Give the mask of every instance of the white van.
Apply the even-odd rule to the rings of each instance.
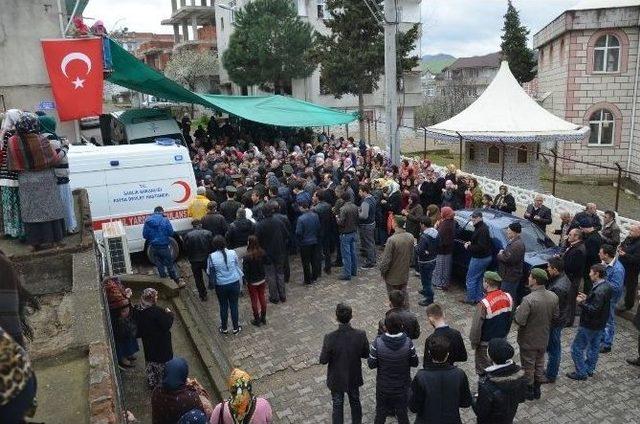
[[[162,206],[167,217],[171,220],[174,230],[179,234],[192,228],[187,210],[196,193],[196,183],[193,169],[187,148],[173,143],[166,145],[153,143],[147,144],[111,146],[77,145],[70,146],[69,154],[70,184],[72,189],[83,188],[88,192],[93,227],[98,241],[102,242],[101,231],[102,223],[118,220],[122,221],[125,227],[130,253],[146,250],[145,241],[142,236],[143,224],[145,220],[157,206]],[[173,254],[177,256],[179,249],[179,242],[175,239],[172,243]]]

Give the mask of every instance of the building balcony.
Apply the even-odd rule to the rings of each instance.
[[[192,49],[205,50],[209,50],[217,48],[217,44],[216,39],[203,39],[199,40],[188,40],[178,43],[173,46],[174,51],[178,51],[184,49]]]
[[[172,25],[193,24],[194,17],[198,25],[213,24],[215,17],[215,8],[211,6],[199,6],[192,5],[188,6],[182,6],[173,12],[171,17],[161,21],[161,25]]]

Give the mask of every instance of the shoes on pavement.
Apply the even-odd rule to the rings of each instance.
[[[285,303],[287,299],[286,297],[281,297],[280,300],[281,303]]]
[[[343,276],[339,277],[339,280],[344,281],[350,281],[351,279],[351,277],[348,277]]]
[[[123,370],[129,370],[133,368],[135,368],[135,364],[133,364],[126,362],[123,360],[121,361],[119,361],[118,364],[119,368]]]
[[[422,300],[417,303],[421,306],[428,306],[434,302],[432,301],[425,299]]]
[[[640,356],[639,358],[633,359],[626,359],[626,362],[631,365],[640,367]]]
[[[587,376],[581,376],[579,375],[575,372],[571,372],[566,374],[567,377],[573,380],[579,381],[583,381],[587,379]]]
[[[266,319],[266,315],[264,312],[261,316],[260,321],[262,325],[266,325],[267,323]]]
[[[257,327],[258,327],[262,324],[261,323],[260,319],[254,319],[250,321],[251,324]]]
[[[200,296],[200,300],[204,302],[207,302],[208,298],[208,296],[206,295],[202,296]]]
[[[556,378],[550,378],[545,376],[543,380],[539,381],[539,384],[553,384],[556,382]]]
[[[600,353],[607,353],[611,352],[611,347],[609,346],[610,347],[604,346],[603,345],[600,349]]]
[[[419,294],[424,296],[425,295],[425,291],[421,289],[421,290],[418,291]]]
[[[360,267],[363,269],[372,269],[376,267],[374,264],[367,264]]]
[[[242,330],[242,326],[237,326],[239,327],[233,330],[233,335],[238,335]]]
[[[219,327],[219,332],[222,334],[227,334],[229,333],[228,329],[224,329],[221,327]]]
[[[278,304],[280,302],[279,299],[271,299],[270,297],[269,302],[273,304]]]

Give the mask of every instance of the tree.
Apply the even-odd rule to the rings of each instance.
[[[164,70],[165,75],[181,84],[186,86],[190,91],[195,91],[197,82],[215,75],[219,75],[218,66],[218,59],[210,52],[191,49],[183,49],[178,52],[174,53],[169,61],[168,61]]]
[[[381,20],[372,15],[377,10],[382,10],[383,0],[371,0],[367,2],[373,5],[370,11],[360,0],[327,0],[327,7],[330,18],[324,22],[331,32],[326,35],[316,33],[316,46],[314,56],[321,66],[321,79],[324,91],[338,98],[347,93],[358,97],[359,124],[360,138],[364,140],[364,94],[376,90],[384,70],[384,34]],[[417,66],[419,57],[409,57],[419,35],[419,25],[415,24],[405,33],[398,33],[397,42],[397,64],[398,74]]]
[[[427,127],[444,121],[456,115],[461,112],[471,104],[475,99],[470,93],[470,86],[465,80],[459,79],[452,79],[438,88],[439,92],[437,96],[425,102],[417,108],[415,114],[416,126],[421,127]]]
[[[284,87],[290,84],[291,79],[308,77],[313,71],[316,65],[310,59],[308,54],[313,45],[312,28],[308,22],[303,22],[299,17],[293,2],[289,0],[254,0],[235,13],[234,31],[231,35],[228,48],[223,55],[222,62],[232,81],[241,86],[259,85],[261,89],[279,94],[283,93]]]
[[[513,74],[520,84],[532,80],[535,75],[533,69],[536,64],[532,50],[527,47],[527,38],[529,34],[529,30],[520,22],[519,13],[515,8],[510,0],[508,0],[508,8],[504,18],[504,23],[501,47],[503,59],[507,60],[510,68]]]

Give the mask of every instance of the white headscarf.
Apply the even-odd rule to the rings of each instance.
[[[0,130],[5,131],[13,130],[15,127],[15,125],[23,114],[23,112],[18,109],[10,109],[5,113]]]

